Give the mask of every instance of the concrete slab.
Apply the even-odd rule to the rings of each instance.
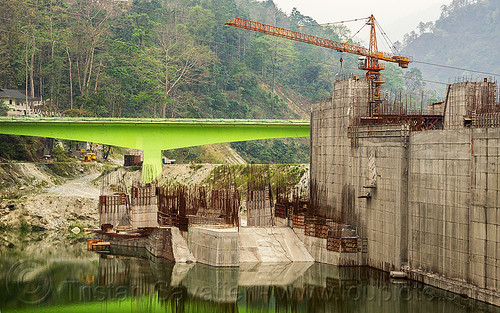
[[[288,228],[283,228],[269,227],[265,228],[257,227],[250,227],[246,228],[240,228],[239,237],[240,264],[247,262],[251,263],[258,262],[277,263],[286,262],[314,262],[314,258],[309,253],[292,229]]]
[[[198,227],[190,227],[188,234],[188,246],[199,263],[215,266],[228,266],[230,267],[239,265],[238,234],[238,228],[220,228]]]
[[[189,249],[186,240],[182,236],[180,230],[176,227],[171,227],[172,239],[172,247],[174,258],[176,263],[192,263],[197,261],[194,256]]]

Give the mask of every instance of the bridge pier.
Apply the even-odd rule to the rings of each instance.
[[[144,148],[143,152],[144,152],[143,162],[142,167],[141,179],[143,183],[150,183],[161,174],[162,170],[162,157],[161,155],[162,151],[154,148]]]
[[[162,164],[161,151],[164,150],[226,142],[279,138],[309,137],[310,126],[308,121],[279,120],[238,120],[182,119],[138,119],[62,118],[26,118],[0,117],[0,134],[31,136],[54,138],[92,142],[143,150],[144,154],[142,177],[143,183],[151,183],[162,171]]]

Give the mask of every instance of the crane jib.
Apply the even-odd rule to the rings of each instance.
[[[226,22],[225,25],[227,25],[250,30],[275,36],[286,38],[292,40],[306,43],[328,48],[341,52],[346,52],[385,61],[397,63],[403,67],[407,67],[411,61],[408,57],[398,56],[393,56],[387,53],[381,52],[372,53],[366,48],[319,37],[302,33],[279,27],[269,25],[236,17]]]

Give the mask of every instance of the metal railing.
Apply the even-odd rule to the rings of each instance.
[[[7,122],[11,121],[18,122],[60,122],[65,123],[69,122],[102,123],[154,123],[177,124],[288,124],[307,125],[311,122],[307,120],[302,120],[266,119],[221,119],[179,118],[113,118],[67,117],[17,117],[13,116],[11,117],[0,117],[0,122]]]

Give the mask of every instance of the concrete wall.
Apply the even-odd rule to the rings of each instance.
[[[171,228],[165,228],[158,228],[154,230],[147,238],[145,246],[146,250],[155,256],[174,262],[176,261],[174,257],[173,247],[172,242],[172,235]]]
[[[311,199],[320,208],[320,215],[334,217],[338,220],[344,222],[346,218],[352,217],[354,189],[352,182],[354,168],[350,165],[351,157],[350,153],[351,141],[347,136],[349,126],[352,121],[361,115],[360,111],[365,113],[369,92],[369,85],[366,81],[349,80],[337,82],[334,87],[334,95],[331,100],[313,106],[311,114],[311,194],[321,194],[321,196]]]
[[[199,227],[190,227],[188,235],[188,247],[195,257],[197,262],[214,266],[239,266],[238,232],[236,228],[220,229],[215,229]]]
[[[358,102],[367,100],[367,88],[359,81],[336,82],[333,100],[313,106],[311,121],[311,201],[321,215],[357,227],[358,234],[367,240],[366,253],[360,263],[384,270],[408,268],[415,273],[413,277],[440,287],[433,275],[442,275],[443,279],[462,284],[465,293],[476,299],[497,299],[495,303],[500,305],[500,269],[499,194],[500,178],[499,159],[500,129],[463,129],[464,117],[471,108],[482,109],[482,103],[490,98],[490,84],[486,83],[471,87],[470,83],[451,86],[447,106],[448,130],[411,132],[404,125],[372,126],[358,126],[356,108],[364,106]],[[326,258],[312,254],[320,261]],[[484,89],[488,91],[488,97],[480,91]]]
[[[471,191],[470,224],[470,244],[469,256],[470,264],[469,281],[480,287],[492,290],[500,291],[500,175],[500,128],[493,129],[474,129],[471,137],[472,155]]]
[[[348,223],[356,226],[361,237],[367,238],[369,248],[366,255],[366,262],[372,266],[386,270],[398,269],[407,259],[407,213],[406,209],[408,182],[405,176],[408,168],[408,157],[407,153],[408,131],[403,125],[358,128],[352,135],[356,142],[352,149],[351,165],[354,175],[354,196],[352,200],[354,209],[354,216],[347,219]],[[370,192],[371,198],[356,198],[365,195]],[[375,171],[374,178],[370,170],[370,162]],[[364,188],[368,186],[375,188]]]
[[[240,266],[241,264],[307,262],[314,262],[314,258],[309,253],[292,229],[287,227],[250,227],[240,228],[239,231],[235,228],[210,228],[209,227],[190,227],[188,235],[188,246],[198,262],[214,266]]]
[[[333,99],[329,102],[322,103],[313,108],[311,120],[311,200],[319,209],[319,214],[337,221],[357,226],[359,236],[368,238],[368,263],[374,267],[389,270],[400,267],[401,261],[407,258],[406,233],[400,230],[407,225],[400,220],[406,220],[406,210],[400,210],[406,203],[407,180],[403,179],[403,175],[407,169],[407,155],[406,149],[409,132],[406,128],[399,125],[395,126],[349,127],[365,112],[356,108],[363,107],[362,103],[368,101],[369,89],[366,81],[338,81],[335,86]],[[371,199],[357,199],[370,192]],[[372,185],[377,188],[364,188]]]
[[[449,90],[447,90],[447,98],[445,101],[445,129],[459,129],[464,127],[464,118],[468,119],[472,118],[473,113],[480,113],[487,109],[487,107],[496,104],[496,83],[488,82],[463,82],[448,86]]]
[[[297,235],[299,239],[303,242],[305,248],[309,252],[313,259],[317,262],[334,265],[343,266],[348,266],[359,265],[363,263],[361,250],[360,252],[349,253],[338,251],[331,251],[327,249],[327,239],[310,236],[306,236],[303,229],[299,229],[295,228],[294,231]]]
[[[421,132],[412,132],[410,139],[409,205],[410,239],[409,245],[410,253],[410,266],[429,272],[440,273],[452,278],[464,279],[468,276],[469,222],[469,213],[471,157],[470,130],[445,130]]]
[[[143,227],[158,227],[158,209],[156,203],[156,198],[154,198],[154,204],[146,205],[130,205],[130,213],[131,225],[132,229],[135,229]]]
[[[500,305],[500,209],[499,186],[500,182],[499,159],[500,129],[463,129],[412,133],[410,140],[409,206],[410,218],[410,268],[419,270],[417,276],[427,276],[423,273],[438,273],[447,278],[440,281],[428,276],[419,279],[425,282],[434,284],[440,287],[447,286],[477,299]]]

